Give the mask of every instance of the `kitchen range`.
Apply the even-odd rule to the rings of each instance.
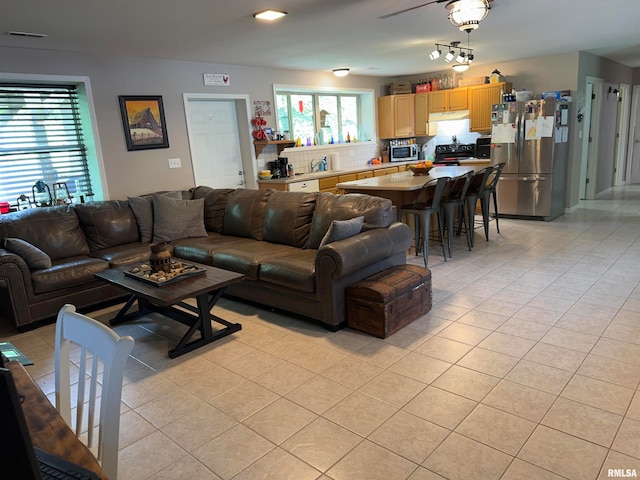
[[[453,143],[451,144],[437,145],[435,151],[434,164],[439,165],[460,165],[460,160],[466,160],[475,158],[475,144],[463,144]]]

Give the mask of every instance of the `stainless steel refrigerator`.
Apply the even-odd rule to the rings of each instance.
[[[510,102],[493,105],[492,112],[491,164],[505,163],[497,188],[498,211],[500,215],[546,220],[551,220],[564,213],[568,156],[569,114],[569,103],[552,98],[520,102]]]

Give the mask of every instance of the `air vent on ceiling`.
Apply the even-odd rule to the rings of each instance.
[[[25,32],[13,31],[8,31],[5,35],[12,36],[22,37],[37,38],[43,38],[48,36],[46,34],[36,33]]]

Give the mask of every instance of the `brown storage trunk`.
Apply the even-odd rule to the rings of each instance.
[[[431,270],[409,264],[392,267],[361,281],[347,287],[346,291],[347,303],[347,320],[349,327],[383,338],[387,337],[429,311],[432,305],[431,286]]]

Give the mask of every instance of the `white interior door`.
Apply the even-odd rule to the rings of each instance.
[[[195,184],[217,188],[239,188],[245,185],[238,125],[238,118],[235,100],[221,99],[198,99],[191,98],[186,101],[186,114]]]
[[[630,85],[620,83],[618,97],[618,106],[616,126],[616,137],[614,149],[614,171],[613,186],[619,186],[625,184],[625,180],[627,176],[625,169],[628,138],[629,132],[629,122],[631,102],[630,101]]]
[[[635,85],[633,88],[633,103],[631,121],[631,129],[630,131],[631,139],[629,147],[629,153],[630,161],[628,164],[628,168],[627,183],[637,184],[640,183],[640,85]]]

